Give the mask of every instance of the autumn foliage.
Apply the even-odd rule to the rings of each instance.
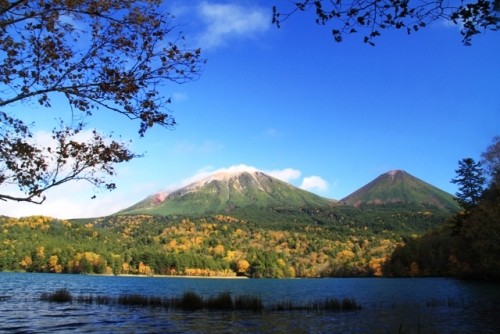
[[[59,220],[36,216],[17,219],[4,217],[0,219],[0,270],[39,272],[154,275],[221,276],[273,277],[277,278],[294,277],[349,276],[381,276],[381,264],[390,254],[398,241],[390,234],[377,236],[368,234],[352,236],[332,231],[325,227],[305,227],[293,230],[280,230],[259,227],[252,223],[229,216],[220,215],[196,219],[144,216],[119,216],[80,222]]]

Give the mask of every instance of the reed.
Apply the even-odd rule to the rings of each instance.
[[[94,302],[94,296],[90,295],[81,295],[76,298],[77,303],[84,304],[93,304]]]
[[[114,298],[106,296],[96,295],[82,295],[75,298],[71,295],[67,289],[59,289],[52,293],[43,293],[40,300],[55,302],[72,302],[101,305],[117,305],[135,307],[141,307],[175,309],[186,311],[206,310],[211,311],[250,311],[257,312],[268,311],[272,312],[279,311],[352,311],[361,309],[361,306],[353,299],[349,298],[345,298],[341,300],[333,298],[302,304],[295,304],[288,300],[284,300],[278,303],[272,304],[268,307],[265,307],[260,297],[248,295],[240,295],[233,298],[230,292],[223,292],[207,299],[197,293],[189,291],[184,293],[181,297],[163,298],[156,296],[146,296],[138,294],[124,294]]]
[[[119,305],[130,306],[149,306],[149,299],[148,297],[137,294],[132,294],[128,295],[120,295],[118,298],[117,302]]]
[[[259,297],[255,296],[245,295],[240,295],[235,298],[234,304],[234,308],[237,310],[258,311],[260,311],[264,309],[262,301]]]
[[[159,307],[163,307],[164,306],[168,308],[168,303],[163,299],[159,297],[154,296],[150,296],[148,300],[148,305],[153,308]]]
[[[301,304],[294,304],[290,301],[283,301],[279,303],[271,305],[270,310],[273,311],[351,311],[360,310],[361,306],[352,298],[345,298],[341,300],[334,298],[330,298],[328,299],[315,301],[307,303]]]
[[[205,305],[207,309],[212,310],[233,310],[234,308],[234,303],[230,293],[228,292],[224,292],[214,297],[210,297],[206,302]]]
[[[341,310],[344,311],[353,311],[360,310],[362,307],[352,298],[344,298],[342,301],[342,305]]]
[[[41,300],[52,302],[57,302],[61,303],[66,302],[71,302],[73,301],[73,297],[70,293],[66,288],[61,288],[63,289],[59,289],[52,293],[43,293],[41,296]]]
[[[111,298],[107,296],[101,296],[99,295],[95,297],[95,303],[99,305],[108,305],[112,303],[112,298]]]
[[[178,300],[175,304],[175,306],[184,310],[186,310],[193,311],[202,309],[206,306],[204,302],[203,297],[193,292],[189,292],[185,292],[181,299]]]

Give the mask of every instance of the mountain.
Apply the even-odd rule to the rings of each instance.
[[[279,208],[325,207],[331,206],[335,201],[330,200],[301,189],[258,171],[230,172],[212,174],[206,178],[170,193],[158,193],[151,196],[118,213],[119,214],[154,214],[158,215],[185,214],[222,213],[247,207],[262,208],[274,207]]]
[[[348,196],[340,200],[340,202],[346,204],[358,207],[364,205],[386,205],[390,204],[407,205],[413,205],[419,207],[433,207],[439,209],[453,212],[458,210],[457,204],[454,200],[452,195],[437,188],[417,178],[402,170],[394,170],[381,175],[372,181]]]

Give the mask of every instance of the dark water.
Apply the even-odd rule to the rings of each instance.
[[[500,285],[466,282],[436,278],[428,279],[327,279],[281,280],[263,279],[255,280],[113,277],[69,275],[0,273],[0,333],[500,333]],[[82,295],[100,295],[115,297],[125,294],[139,294],[147,296],[172,297],[179,296],[190,290],[207,297],[230,291],[234,295],[258,295],[266,306],[281,301],[291,301],[296,304],[332,297],[341,299],[345,297],[354,298],[362,307],[361,311],[345,312],[315,312],[311,311],[273,312],[234,312],[206,311],[186,312],[161,309],[74,303],[57,304],[39,300],[42,292],[52,292],[61,288],[67,288],[73,296]]]

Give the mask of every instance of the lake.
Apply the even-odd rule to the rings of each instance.
[[[396,279],[364,278],[280,279],[226,279],[93,276],[53,274],[0,273],[0,333],[338,333],[500,333],[500,285],[477,282],[467,282],[442,278]],[[260,312],[240,311],[185,311],[154,308],[129,307],[120,305],[102,305],[79,303],[56,303],[39,300],[42,293],[54,291],[65,287],[72,295],[97,295],[115,297],[125,294],[138,294],[146,296],[173,297],[191,291],[207,298],[225,292],[230,292],[233,296],[252,295],[260,297],[264,305],[285,301],[305,303],[326,298],[353,298],[362,306],[362,310],[341,312],[325,311],[264,311]]]

